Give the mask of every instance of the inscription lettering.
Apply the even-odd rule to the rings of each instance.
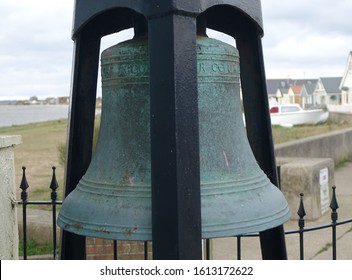
[[[102,66],[102,70],[103,76],[106,78],[120,77],[137,76],[145,76],[149,75],[149,70],[147,64],[107,64]],[[239,74],[239,65],[235,63],[229,62],[222,62],[206,61],[204,62],[198,62],[197,66],[198,74],[204,74],[208,73],[209,74],[226,75],[231,74],[229,75]]]
[[[211,62],[205,61],[207,62],[198,62],[198,74],[207,73],[212,74],[210,73],[219,74],[225,74],[223,75],[230,74],[239,74],[239,65],[235,63],[229,62]]]
[[[135,75],[143,75],[147,74],[148,70],[146,65],[134,64],[123,64],[121,65],[117,64],[119,65],[114,65],[114,67],[113,72],[118,76]]]
[[[202,73],[201,72],[205,73],[206,72],[204,63],[198,63],[198,73]]]

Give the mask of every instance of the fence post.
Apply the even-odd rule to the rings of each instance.
[[[299,217],[298,225],[299,227],[299,234],[300,242],[299,240],[300,248],[300,260],[304,260],[304,231],[305,223],[304,216],[306,216],[305,208],[304,207],[303,198],[304,194],[302,193],[300,193],[300,205],[297,213]]]
[[[331,213],[332,227],[332,254],[333,260],[336,260],[337,256],[336,255],[336,248],[337,244],[336,243],[337,239],[336,232],[336,224],[338,219],[338,215],[337,210],[339,207],[336,197],[336,186],[334,186],[332,187],[333,191],[333,196],[331,202],[330,207],[332,211]]]
[[[0,136],[0,226],[0,259],[18,259],[18,235],[17,212],[15,204],[16,199],[15,192],[15,179],[14,156],[14,146],[22,142],[21,136]]]

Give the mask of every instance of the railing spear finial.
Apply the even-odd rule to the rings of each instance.
[[[306,214],[303,201],[304,194],[302,193],[300,193],[300,203],[299,208],[297,212],[297,213],[299,217],[299,227],[302,228],[305,226],[305,222],[304,217]]]
[[[59,187],[56,177],[56,167],[54,166],[53,165],[52,170],[53,170],[51,183],[50,185],[50,189],[52,190],[51,194],[51,198],[53,201],[57,199],[57,193],[56,191]]]
[[[26,168],[24,165],[22,168],[22,179],[20,184],[20,188],[22,189],[21,195],[21,199],[22,201],[26,201],[28,197],[28,194],[26,190],[29,188],[29,185],[26,178],[26,171],[25,173]]]

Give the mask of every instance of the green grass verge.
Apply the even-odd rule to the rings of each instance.
[[[46,255],[53,254],[53,244],[49,243],[39,243],[33,240],[27,240],[27,256],[42,255]],[[19,242],[19,256],[23,256],[23,241]]]

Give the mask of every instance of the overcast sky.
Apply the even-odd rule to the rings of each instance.
[[[70,92],[72,57],[73,51],[73,43],[71,39],[71,33],[73,9],[73,0],[0,0],[0,100],[9,99],[28,98],[33,95],[41,98],[52,96],[68,96]],[[315,78],[329,76],[342,76],[349,53],[352,49],[352,0],[262,0],[264,28],[263,48],[267,78]],[[111,41],[106,40],[103,49]]]

